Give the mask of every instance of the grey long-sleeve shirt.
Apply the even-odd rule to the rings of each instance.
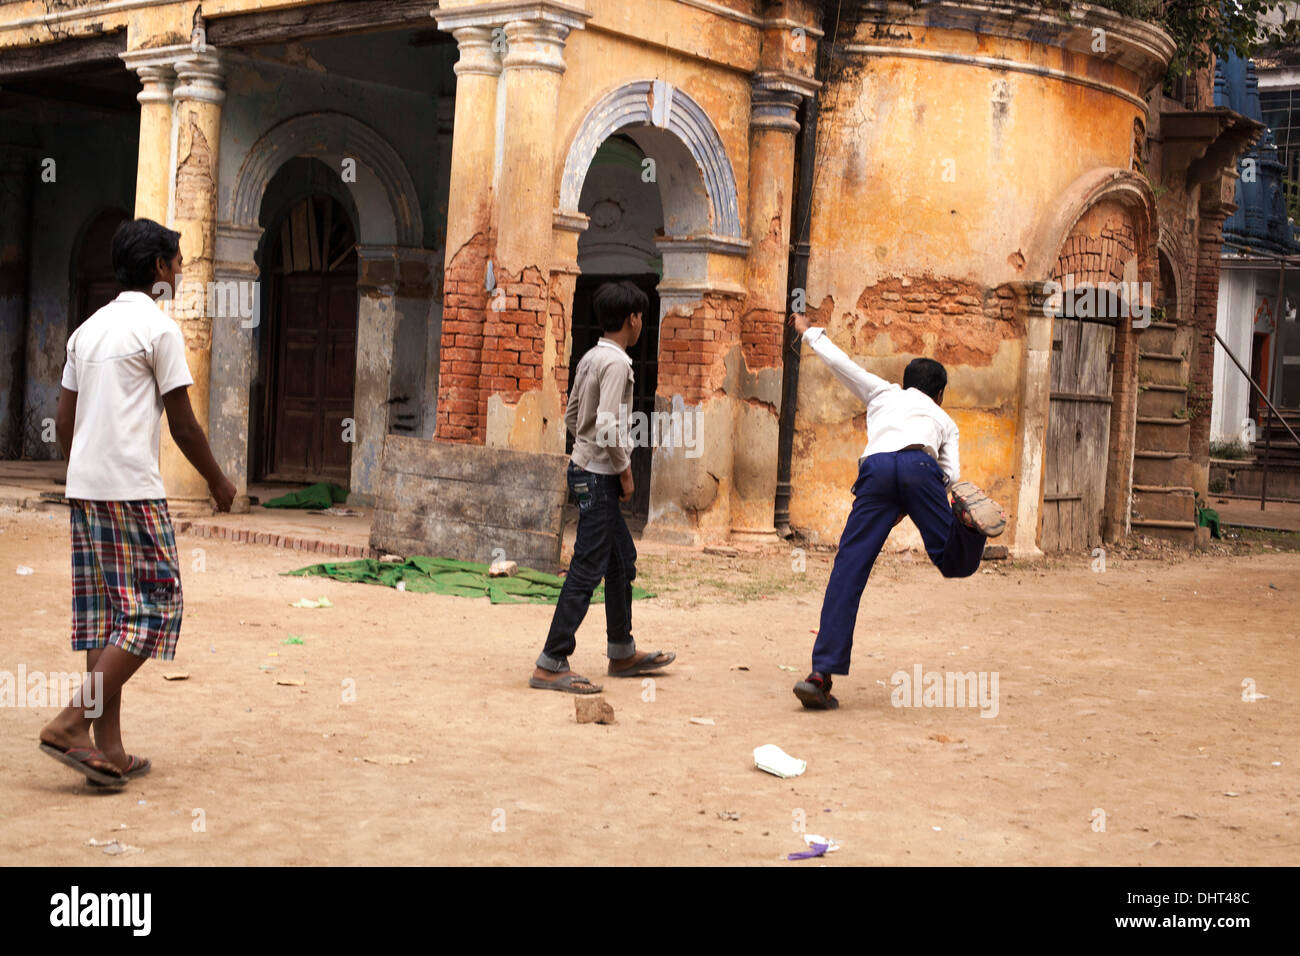
[[[619,475],[630,466],[630,446],[626,443],[633,403],[633,373],[632,362],[626,351],[612,340],[603,337],[579,361],[565,413],[566,428],[576,437],[571,458],[578,467],[599,474]]]

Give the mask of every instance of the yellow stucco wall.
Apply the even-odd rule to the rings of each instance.
[[[1022,425],[1024,322],[978,317],[973,303],[962,320],[943,311],[956,294],[989,294],[1004,284],[1048,277],[1031,273],[1040,225],[1057,212],[1067,188],[1090,169],[1130,167],[1133,120],[1146,114],[1139,93],[1149,81],[1103,54],[1094,56],[1011,36],[929,28],[902,20],[886,30],[864,23],[844,42],[845,53],[823,92],[807,295],[808,309],[842,347],[869,369],[898,382],[909,358],[925,354],[944,362],[950,376],[945,405],[961,430],[963,476],[987,487],[1014,518],[1018,488],[1016,436]],[[817,358],[806,349],[801,372],[791,521],[821,542],[836,541],[849,507],[857,456],[866,440],[859,403],[832,382]],[[880,302],[879,290],[902,279],[928,300],[925,312],[908,313],[905,287],[896,303]],[[913,546],[918,536],[907,523],[894,536]],[[1082,85],[1044,72],[1053,70],[1112,90]],[[996,69],[970,57],[1002,60]]]

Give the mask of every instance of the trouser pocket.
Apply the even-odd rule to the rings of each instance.
[[[571,466],[567,476],[569,488],[575,499],[581,514],[590,512],[599,495],[598,476],[584,470]]]
[[[180,593],[179,580],[174,577],[142,577],[136,577],[135,588],[137,596],[141,603],[151,608],[164,609],[169,609],[176,604]]]

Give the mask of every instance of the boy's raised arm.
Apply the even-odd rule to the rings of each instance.
[[[831,341],[822,327],[809,326],[807,316],[796,312],[791,318],[792,326],[803,335],[803,339],[827,365],[838,380],[865,403],[869,404],[880,392],[890,387],[890,382],[869,372],[859,366]]]

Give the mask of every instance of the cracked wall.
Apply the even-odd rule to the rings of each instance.
[[[959,426],[962,475],[984,486],[1004,506],[1011,520],[1004,541],[1031,551],[1038,529],[1016,527],[1020,494],[1041,495],[1039,478],[1028,492],[1022,486],[1023,445],[1038,411],[1025,406],[1030,365],[1028,335],[1014,287],[1047,279],[1059,250],[1043,248],[1041,234],[1077,181],[1100,167],[1127,171],[1131,167],[1133,122],[1146,113],[1141,95],[1162,70],[1153,30],[1132,21],[1107,26],[1113,56],[1091,54],[1087,17],[1070,22],[1030,16],[1022,7],[982,17],[958,4],[936,4],[923,10],[881,2],[861,2],[845,20],[843,43],[872,48],[871,54],[849,52],[834,64],[821,95],[807,300],[815,324],[825,325],[833,340],[867,369],[897,383],[909,359],[925,355],[945,363],[950,378],[943,405]],[[815,542],[833,543],[841,532],[866,435],[861,404],[839,385],[807,348],[801,362],[792,475],[791,523]],[[891,536],[890,547],[920,547],[919,533],[906,521]]]

